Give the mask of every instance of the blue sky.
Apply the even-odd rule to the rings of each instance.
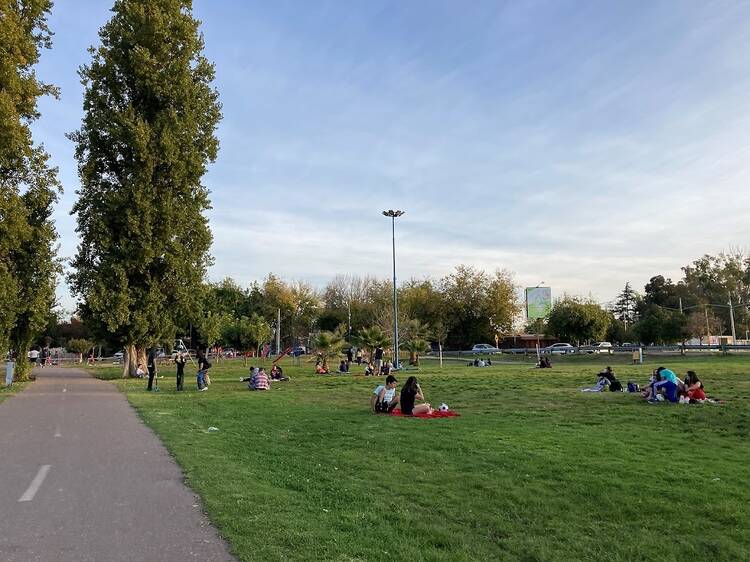
[[[203,22],[207,57],[215,63],[224,117],[219,129],[221,153],[204,180],[212,191],[213,281],[229,275],[244,285],[273,273],[323,286],[335,273],[390,275],[390,225],[379,211],[397,207],[408,212],[396,223],[399,278],[444,275],[461,263],[512,270],[519,285],[548,284],[556,297],[567,291],[609,302],[628,280],[639,290],[656,273],[679,278],[679,268],[703,254],[748,245],[750,203],[750,3],[725,1],[620,2],[542,1],[492,2],[343,0],[334,2],[197,0],[193,11]],[[69,214],[78,184],[72,146],[63,134],[79,127],[83,92],[75,72],[109,16],[107,0],[58,1],[49,22],[55,33],[53,50],[44,53],[38,74],[62,88],[62,100],[44,100],[35,132],[57,164],[66,191],[55,214],[64,257],[76,251],[75,221]],[[66,287],[58,289],[65,308],[73,308]]]

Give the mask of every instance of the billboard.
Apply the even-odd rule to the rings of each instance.
[[[525,289],[526,297],[526,303],[527,319],[545,318],[550,314],[552,306],[552,295],[550,287],[531,287]]]

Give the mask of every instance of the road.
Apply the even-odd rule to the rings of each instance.
[[[110,383],[94,379],[81,370],[66,368],[47,368],[36,370],[37,380],[24,391],[0,404],[0,558],[3,562],[166,561],[232,561],[227,546],[202,513],[198,497],[184,485],[181,471],[157,437],[142,423],[121,393]]]

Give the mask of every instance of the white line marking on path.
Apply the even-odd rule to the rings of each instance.
[[[63,388],[63,391],[61,392],[66,392],[67,390],[67,388]]]
[[[52,465],[42,465],[28,488],[18,501],[19,502],[27,502],[32,501],[46,477]]]

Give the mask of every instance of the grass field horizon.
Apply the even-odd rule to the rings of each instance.
[[[275,384],[269,393],[251,393],[237,380],[247,372],[241,360],[221,362],[212,369],[210,391],[199,394],[189,367],[185,393],[174,391],[174,367],[161,367],[160,393],[146,393],[144,380],[119,380],[119,366],[90,368],[99,378],[112,378],[146,422],[160,436],[185,473],[188,484],[202,497],[207,513],[242,560],[739,560],[749,558],[750,494],[745,483],[750,452],[747,441],[750,424],[750,357],[650,357],[646,365],[625,365],[627,359],[607,356],[557,360],[551,370],[532,370],[531,363],[503,364],[476,369],[454,361],[441,370],[432,363],[415,372],[432,404],[447,403],[462,417],[428,420],[375,416],[368,411],[369,395],[382,378],[349,375],[315,376],[311,364],[283,365],[293,381]],[[663,362],[680,373],[695,367],[710,393],[726,401],[720,405],[650,405],[627,393],[585,394],[578,390],[595,382],[595,373],[606,364],[614,364],[620,380],[646,381],[651,370]],[[400,385],[411,372],[400,372]]]

